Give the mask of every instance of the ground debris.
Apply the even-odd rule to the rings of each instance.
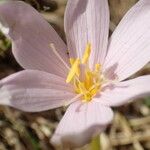
[[[53,146],[49,142],[51,136],[56,128],[59,121],[62,117],[64,113],[65,109],[64,108],[47,111],[40,113],[25,113],[8,107],[0,106],[0,150],[54,150]],[[149,150],[150,148],[150,98],[145,98],[144,100],[136,102],[119,108],[115,108],[115,115],[114,119],[112,123],[105,132],[100,135],[101,150]],[[65,7],[67,0],[24,0],[36,8],[54,27],[65,41],[63,27],[63,20]],[[11,45],[9,40],[1,33],[0,36],[0,79],[22,69],[17,63],[12,55],[11,50]],[[109,0],[111,16],[110,33],[114,31],[118,23],[127,10],[138,0]],[[150,74],[150,63],[145,68],[137,73],[133,77],[141,75]],[[90,150],[88,144],[82,148],[76,150]]]

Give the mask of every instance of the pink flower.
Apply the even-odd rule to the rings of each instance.
[[[89,141],[91,137],[105,129],[106,125],[110,123],[113,117],[113,113],[110,107],[122,105],[140,97],[150,95],[150,75],[140,77],[130,80],[123,81],[136,72],[149,62],[150,58],[150,0],[141,0],[134,6],[129,11],[122,20],[111,37],[108,43],[109,21],[109,10],[107,0],[68,0],[65,16],[65,29],[67,41],[67,47],[54,30],[43,18],[37,11],[27,4],[23,2],[9,2],[1,3],[0,8],[0,29],[12,40],[12,50],[16,59],[25,70],[9,76],[0,81],[0,104],[11,106],[24,111],[33,112],[43,111],[70,104],[64,116],[58,126],[52,139],[53,144],[60,144],[64,143],[73,146],[80,146]],[[70,63],[66,50],[69,49]]]

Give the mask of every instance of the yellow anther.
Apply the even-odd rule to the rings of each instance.
[[[76,59],[72,58],[69,59],[71,66],[73,66],[74,62],[75,64]],[[76,74],[79,78],[80,72],[80,68],[78,67]]]
[[[74,58],[71,58],[69,59],[71,66],[74,64],[75,60]]]
[[[75,59],[73,58],[68,59],[70,60],[71,67],[72,65],[73,67],[73,65],[75,61]],[[80,72],[80,68],[78,67],[76,74],[79,78]]]
[[[88,63],[87,62],[90,56],[91,50],[91,44],[89,42],[86,46],[86,48],[84,54],[82,58],[82,64]]]
[[[79,69],[80,59],[76,59],[70,70],[66,80],[67,83],[71,82],[71,81],[74,77],[78,71]]]
[[[79,87],[80,93],[85,94],[87,91],[84,85],[84,82],[79,82]]]
[[[86,89],[88,89],[92,86],[93,82],[93,73],[90,71],[86,71],[85,74],[85,82],[84,80]]]
[[[95,64],[95,72],[99,72],[101,69],[101,65],[99,64]]]

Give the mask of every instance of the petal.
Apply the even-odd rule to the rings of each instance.
[[[91,43],[92,49],[90,61],[92,65],[96,63],[101,62],[102,63],[104,59],[106,54],[108,38],[109,24],[109,13],[108,4],[107,0],[69,0],[67,6],[65,16],[65,30],[67,38],[68,48],[70,51],[70,56],[73,57],[82,57],[84,51],[87,44],[87,43]]]
[[[64,79],[58,76],[48,73],[40,71],[32,70],[26,70],[12,75],[0,81],[0,104],[11,106],[24,111],[33,112],[42,111],[58,107],[65,105],[65,102],[67,102],[74,97],[74,95],[71,90],[70,86],[66,84]]]
[[[139,98],[145,97],[150,95],[150,75],[146,75],[148,76],[143,76],[133,79],[127,81],[121,82],[117,84],[113,87],[109,88],[106,88],[101,94],[101,95],[98,100],[99,102],[100,100],[101,104],[109,106],[119,106],[124,104],[130,102]]]
[[[92,137],[99,133],[106,128],[106,125],[111,122],[111,121],[113,117],[113,113],[111,109],[102,105],[99,103],[93,101],[88,103],[82,103],[79,101],[70,105],[68,109],[58,126],[56,130],[54,135],[51,140],[52,144],[57,145],[61,145],[71,147],[78,147],[83,145],[90,141]]]
[[[2,30],[5,34],[8,33],[8,37],[12,40],[13,53],[16,59],[20,64],[20,65],[26,69],[35,69],[48,72],[64,77],[66,77],[68,71],[64,66],[60,60],[56,56],[52,50],[50,46],[50,42],[54,44],[56,49],[63,59],[63,60],[67,62],[68,61],[68,57],[65,50],[67,50],[66,46],[54,30],[43,18],[36,10],[29,5],[23,2],[19,1],[13,2],[6,2],[0,3],[0,21],[3,26],[1,25],[0,26]]]
[[[150,9],[150,1],[148,0],[141,0],[134,6],[129,10],[120,23],[114,32],[110,40],[109,48],[104,67],[107,75],[110,79],[111,78],[115,75],[117,76],[119,80],[123,80],[127,78],[139,70],[150,61]]]

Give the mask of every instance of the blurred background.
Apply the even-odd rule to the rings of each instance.
[[[62,108],[52,110],[40,113],[26,113],[4,106],[0,106],[0,150],[55,150],[49,142],[49,140],[55,129],[59,121],[63,115],[65,110]],[[107,129],[107,130],[100,135],[101,150],[150,150],[150,98],[144,98],[133,103],[125,105],[121,107],[114,109],[115,113],[115,117],[112,123]],[[38,10],[45,18],[55,29],[64,40],[65,42],[65,38],[63,28],[63,22],[64,12],[67,0],[24,0]],[[0,32],[0,79],[5,77],[22,69],[17,63],[14,58],[11,52],[11,44],[9,40]],[[109,0],[110,10],[111,16],[110,31],[110,35],[115,29],[117,25],[128,9],[134,5],[138,0]],[[150,74],[150,64],[148,64],[140,71],[134,75],[135,77],[146,74]],[[88,144],[83,147],[77,150],[92,150]]]

